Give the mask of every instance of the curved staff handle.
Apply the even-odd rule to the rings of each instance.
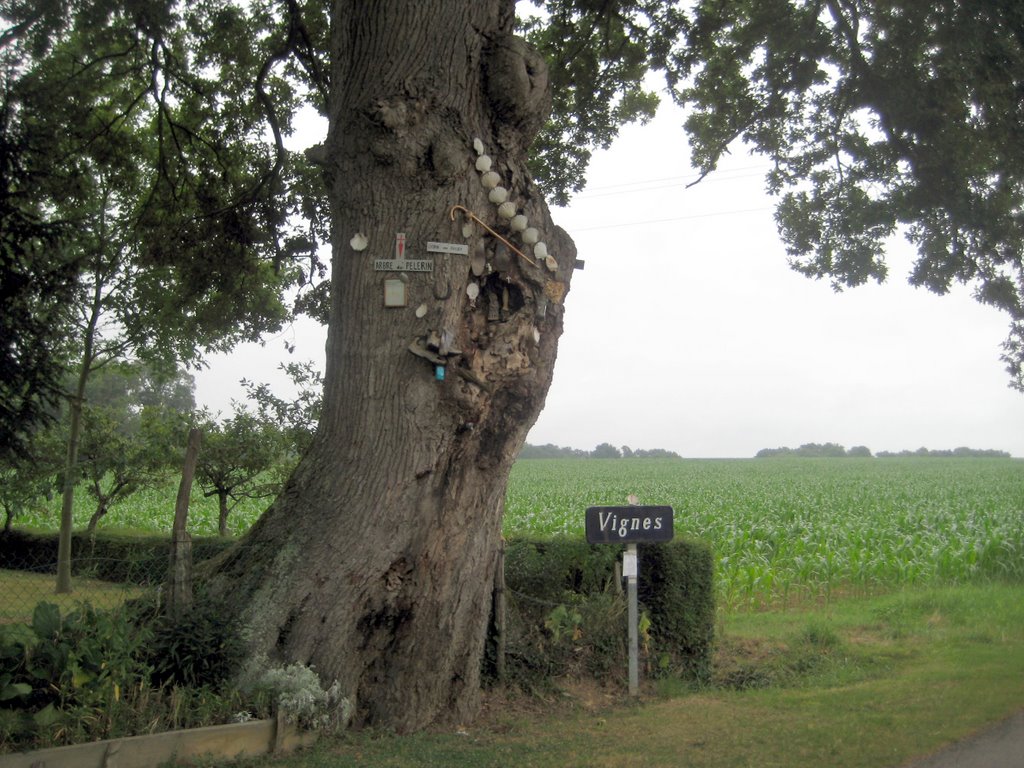
[[[527,262],[532,266],[537,267],[537,264],[533,260],[502,236],[496,232],[470,210],[463,206],[459,205],[454,205],[450,211],[450,219],[454,222],[456,210],[461,211],[469,218],[479,224],[493,236],[502,242],[511,250]]]

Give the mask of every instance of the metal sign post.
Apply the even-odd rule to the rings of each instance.
[[[673,509],[669,506],[649,506],[632,505],[626,506],[591,507],[586,510],[585,523],[587,543],[622,543],[627,546],[623,554],[622,569],[627,585],[627,610],[629,657],[628,666],[629,696],[637,696],[639,691],[638,562],[637,542],[667,542],[673,538]]]
[[[638,633],[638,565],[637,546],[634,542],[626,545],[623,557],[623,574],[627,583],[628,635],[628,692],[631,697],[637,696],[639,688]]]

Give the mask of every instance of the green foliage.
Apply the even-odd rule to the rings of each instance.
[[[112,582],[148,586],[160,585],[166,580],[169,560],[169,536],[115,533],[100,531],[93,535],[74,535],[72,542],[72,567],[75,574]],[[0,534],[0,568],[37,571],[43,568],[53,569],[57,552],[57,533],[31,533],[16,529]],[[217,538],[197,538],[192,540],[192,554],[194,562],[201,562],[217,555],[233,544],[232,540]]]
[[[844,446],[834,443],[818,444],[814,443],[802,444],[797,450],[786,447],[774,449],[762,449],[757,452],[756,458],[763,458],[785,456],[816,457],[827,457],[831,458],[851,456],[870,457],[870,451],[862,446],[855,447],[848,452]]]
[[[595,447],[591,454],[592,458],[608,458],[615,459],[622,458],[622,452],[616,447],[608,443],[601,443]]]
[[[7,85],[12,64],[0,52],[0,337],[4,342],[0,347],[0,464],[26,457],[33,430],[49,421],[60,394],[59,386],[65,363],[63,344],[65,339],[64,314],[73,289],[74,263],[64,252],[54,246],[63,226],[43,220],[25,191],[33,183],[26,156],[38,139],[18,124]]]
[[[322,407],[323,385],[323,376],[312,361],[282,364],[278,367],[288,376],[297,394],[294,399],[286,400],[274,394],[268,384],[242,380],[248,398],[255,403],[260,419],[278,426],[287,439],[292,455],[296,459],[305,453],[310,444],[318,426]]]
[[[150,636],[123,613],[102,613],[85,606],[64,616],[53,604],[41,603],[35,609],[31,625],[8,625],[0,627],[0,708],[6,710],[0,724],[0,742],[34,739],[44,742],[59,740],[72,733],[82,738],[101,738],[108,733],[117,711],[124,707],[124,697],[131,690],[136,690],[148,680],[149,668],[139,660]]]
[[[287,312],[282,292],[301,281],[314,281],[322,268],[315,254],[325,222],[312,223],[316,205],[305,205],[306,225],[291,223],[289,214],[303,207],[311,179],[305,159],[284,151],[283,138],[304,91],[275,63],[280,43],[298,29],[272,5],[235,6],[221,2],[188,4],[144,0],[130,5],[99,0],[36,9],[32,4],[7,4],[3,54],[4,96],[10,136],[33,136],[33,144],[16,153],[21,172],[33,180],[20,190],[22,208],[39,217],[39,223],[62,222],[60,251],[73,267],[74,296],[64,295],[65,324],[76,323],[75,355],[86,371],[108,360],[136,356],[154,360],[195,362],[203,351],[226,348],[280,326]],[[268,122],[274,140],[265,140]]]
[[[836,289],[886,278],[885,250],[887,238],[901,230],[920,253],[909,280],[942,295],[956,282],[973,284],[977,299],[1009,313],[1011,328],[1004,355],[1015,387],[1024,389],[1024,151],[1024,115],[1020,108],[1019,84],[1024,76],[1024,26],[1016,0],[872,3],[865,0],[837,3],[701,0],[677,54],[681,74],[689,77],[677,98],[692,108],[687,123],[696,163],[708,173],[735,140],[741,138],[773,162],[768,188],[782,196],[776,216],[794,267],[808,276],[830,279]]]
[[[34,509],[42,508],[47,500],[52,500],[55,489],[55,481],[61,461],[59,454],[60,442],[52,429],[39,429],[24,444],[24,452],[13,456],[6,462],[0,462],[0,508],[4,513],[4,530],[9,530],[15,518]]]
[[[147,660],[152,669],[152,678],[155,684],[195,688],[208,687],[215,689],[223,686],[241,667],[245,649],[235,624],[224,617],[232,615],[224,606],[200,597],[186,613],[179,617],[157,616],[150,625],[152,639],[147,648]]]
[[[608,443],[602,443],[589,452],[584,450],[558,446],[551,444],[537,446],[527,443],[522,447],[518,459],[584,458],[681,458],[675,452],[664,449],[632,449],[625,445],[620,449]]]
[[[227,518],[231,507],[246,498],[265,498],[275,495],[280,490],[280,483],[268,478],[268,472],[281,462],[286,449],[284,435],[276,423],[255,416],[244,410],[237,410],[234,416],[221,422],[215,421],[204,412],[199,426],[203,433],[202,444],[196,467],[196,476],[207,496],[215,496],[218,500],[218,534],[227,535]]]
[[[678,671],[698,680],[705,680],[709,678],[714,632],[715,610],[714,560],[710,547],[706,544],[678,538],[663,545],[642,544],[637,547],[642,577],[638,581],[639,600],[645,607],[650,622],[649,633],[653,647],[667,654]]]
[[[672,42],[685,26],[685,14],[673,5],[655,0],[637,0],[627,3],[597,3],[586,0],[534,0],[545,16],[528,18],[522,22],[525,37],[548,60],[553,103],[551,118],[533,145],[530,167],[535,179],[552,202],[561,206],[585,184],[584,174],[594,148],[608,148],[623,124],[648,121],[654,115],[660,98],[645,86],[645,77],[650,70],[666,69]]]
[[[592,545],[576,540],[555,538],[543,541],[514,539],[506,544],[505,575],[509,609],[507,649],[509,674],[522,685],[537,685],[542,678],[579,674],[603,678],[621,673],[626,667],[626,599],[615,583],[615,563],[621,556],[621,547]],[[672,670],[687,677],[701,679],[709,671],[714,627],[714,594],[711,553],[705,544],[681,541],[641,548],[640,558],[642,574],[640,600],[644,608],[643,659],[652,674],[663,674]]]
[[[0,625],[0,751],[34,748],[129,736],[176,728],[196,727],[230,721],[232,715],[247,707],[258,708],[258,703],[245,700],[229,686],[161,687],[153,685],[154,640],[170,637],[165,621],[146,616],[140,606],[128,606],[109,612],[97,611],[86,605],[64,615],[54,605],[44,602],[36,607],[31,624]],[[196,627],[195,621],[180,631]]]

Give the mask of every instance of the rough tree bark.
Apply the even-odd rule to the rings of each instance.
[[[546,115],[549,100],[545,63],[513,35],[513,0],[335,1],[333,10],[333,65],[329,136],[321,154],[331,191],[333,223],[332,312],[328,336],[323,415],[315,441],[278,499],[218,570],[212,583],[237,606],[251,647],[281,659],[312,664],[325,681],[338,680],[356,704],[357,719],[409,732],[435,722],[467,721],[479,704],[479,677],[507,479],[516,454],[545,402],[562,327],[563,303],[576,258],[570,237],[555,226],[525,167],[526,149]],[[554,259],[546,260],[498,211],[476,165],[482,148],[519,214],[525,214]],[[400,274],[374,270],[374,260],[396,258],[396,233],[405,233],[408,259],[433,259],[432,272],[404,271],[407,307],[383,307],[383,280]],[[427,241],[468,244],[469,255],[426,253]],[[512,251],[455,205],[472,212],[515,247]],[[359,251],[357,233],[365,236],[369,247]]]

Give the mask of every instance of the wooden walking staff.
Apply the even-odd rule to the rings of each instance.
[[[459,205],[454,205],[450,211],[450,219],[454,222],[456,211],[460,211],[469,218],[477,223],[489,233],[507,246],[512,251],[533,266],[537,266],[536,262],[520,250],[505,238],[499,234],[471,211],[463,206]]]

